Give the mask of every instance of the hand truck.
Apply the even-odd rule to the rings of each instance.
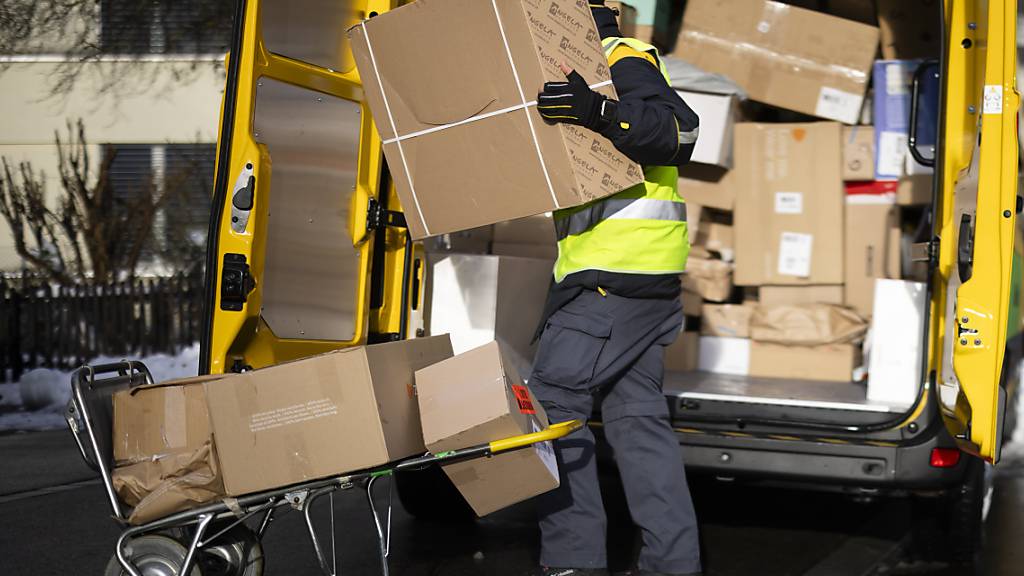
[[[420,469],[431,465],[485,457],[564,437],[583,426],[579,420],[554,424],[544,430],[461,449],[400,460],[375,468],[210,503],[135,526],[128,524],[129,507],[121,502],[113,487],[112,396],[117,391],[155,382],[147,367],[136,360],[79,368],[71,376],[72,395],[64,415],[82,457],[101,477],[115,521],[123,528],[105,572],[105,576],[203,576],[203,570],[231,576],[260,576],[263,571],[263,552],[261,542],[276,513],[291,510],[302,512],[315,556],[325,576],[337,576],[334,534],[334,510],[331,506],[331,563],[316,530],[310,512],[314,504],[323,497],[358,486],[365,490],[377,533],[382,575],[388,576],[392,498],[392,477],[396,472]],[[388,479],[387,510],[378,510],[373,488],[384,478]]]

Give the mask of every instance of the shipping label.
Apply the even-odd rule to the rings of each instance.
[[[863,99],[861,95],[856,94],[829,87],[823,86],[820,91],[814,115],[824,118],[838,121],[848,124],[856,124],[859,117]]]
[[[511,385],[511,388],[516,398],[520,412],[524,414],[535,414],[536,411],[528,390],[524,385]]]
[[[537,454],[553,478],[559,478],[557,460],[553,449],[553,445],[551,441],[547,441],[533,444]],[[534,434],[543,430],[540,425],[536,420],[531,420],[531,429]]]
[[[779,246],[778,267],[777,272],[781,275],[805,278],[810,276],[813,239],[813,235],[804,233],[782,232]]]
[[[877,179],[897,179],[903,175],[908,140],[907,134],[902,132],[882,131],[878,137],[878,142],[875,173]]]
[[[780,191],[775,193],[774,206],[774,212],[777,214],[784,214],[797,215],[803,213],[803,194],[800,192],[784,192]]]

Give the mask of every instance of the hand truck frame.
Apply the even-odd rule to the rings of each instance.
[[[396,472],[420,469],[431,465],[487,457],[563,437],[583,427],[579,420],[554,424],[541,431],[456,450],[404,459],[375,468],[210,503],[135,526],[128,522],[129,507],[120,501],[113,484],[112,396],[115,392],[154,382],[150,370],[140,361],[124,361],[115,363],[81,367],[71,375],[72,395],[64,417],[85,463],[100,474],[114,519],[123,528],[107,570],[108,575],[147,576],[158,573],[136,566],[131,556],[131,544],[152,535],[163,535],[164,548],[168,534],[181,548],[167,547],[168,553],[154,552],[156,565],[179,575],[202,576],[198,561],[200,553],[217,548],[231,565],[239,560],[238,554],[224,554],[222,550],[238,543],[231,540],[243,529],[247,540],[245,550],[258,549],[256,567],[233,566],[235,575],[256,576],[262,573],[262,539],[278,511],[292,509],[302,512],[315,557],[325,576],[337,576],[334,531],[334,508],[330,510],[332,563],[328,559],[310,513],[314,504],[323,497],[339,491],[359,486],[365,490],[377,533],[382,574],[388,574],[393,483],[391,479]],[[381,478],[389,478],[386,517],[377,507],[373,489]],[[260,520],[254,530],[245,523],[257,516]],[[246,551],[241,559],[243,564],[248,556]]]

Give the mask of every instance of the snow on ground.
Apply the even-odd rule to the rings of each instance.
[[[54,429],[64,427],[63,412],[70,397],[70,372],[48,369],[35,369],[24,374],[18,383],[0,384],[0,432]],[[173,356],[160,354],[140,359],[147,365],[156,381],[196,375],[198,371],[199,347],[194,345]],[[97,364],[121,361],[120,357],[99,357],[88,363]]]

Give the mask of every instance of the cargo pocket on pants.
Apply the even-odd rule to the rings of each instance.
[[[612,317],[599,314],[578,315],[562,310],[553,315],[548,322],[541,339],[534,367],[534,373],[540,380],[549,385],[576,390],[590,388],[595,372],[597,361],[610,336],[613,322]]]

